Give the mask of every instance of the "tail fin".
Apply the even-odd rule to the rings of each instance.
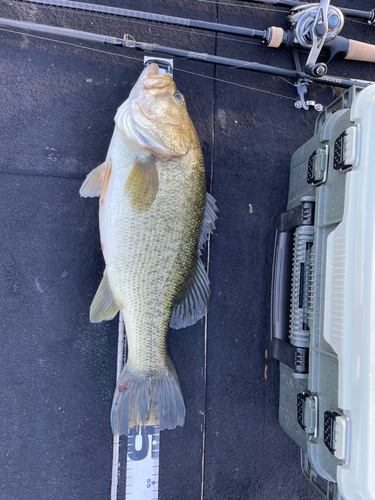
[[[166,365],[160,372],[152,374],[140,374],[131,371],[127,363],[121,374],[114,395],[111,414],[111,423],[114,434],[128,434],[130,428],[136,425],[160,425],[160,430],[166,429],[174,429],[177,425],[184,426],[185,406],[177,374],[171,362],[168,367]]]

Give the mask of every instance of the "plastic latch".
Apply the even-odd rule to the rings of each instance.
[[[348,171],[358,166],[360,159],[360,128],[359,123],[350,127],[345,131],[335,140],[334,147],[334,152],[333,167],[335,170]]]
[[[307,183],[311,184],[316,187],[322,184],[326,181],[327,177],[328,155],[328,145],[323,147],[316,150],[309,158],[308,162]]]
[[[297,394],[297,420],[302,429],[308,434],[310,439],[317,437],[318,405],[318,398],[307,391]]]
[[[341,461],[346,461],[348,453],[348,443],[349,423],[349,419],[343,415],[339,416],[336,416],[334,432],[334,445],[335,449],[334,453],[335,457]]]
[[[344,137],[344,144],[343,163],[346,168],[351,167],[353,168],[359,164],[359,132],[360,130],[359,125],[355,125],[348,128]]]
[[[324,414],[324,443],[332,454],[339,460],[344,463],[348,464],[349,448],[348,442],[349,440],[349,435],[350,421],[348,417],[336,411],[326,411]]]

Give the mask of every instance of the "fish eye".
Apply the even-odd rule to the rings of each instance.
[[[181,93],[177,92],[174,96],[180,103],[184,103],[185,101],[184,97]]]

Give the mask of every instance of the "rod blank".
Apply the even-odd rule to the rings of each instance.
[[[66,28],[58,27],[15,20],[0,18],[0,27],[26,29],[48,34],[52,34],[75,38],[90,41],[120,45],[124,43],[122,39],[77,30]]]
[[[37,4],[48,6],[71,9],[80,11],[107,14],[116,16],[147,20],[188,27],[231,34],[247,36],[253,38],[264,39],[266,36],[266,31],[262,30],[256,30],[243,27],[222,24],[169,16],[146,12],[86,3],[67,0],[22,0],[28,3]]]

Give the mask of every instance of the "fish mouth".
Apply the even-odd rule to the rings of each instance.
[[[149,108],[147,104],[145,106],[142,95],[148,94],[153,96],[169,94],[173,95],[176,91],[175,84],[171,76],[165,73],[158,73],[160,68],[156,63],[152,63],[144,70],[140,80],[141,85],[137,93],[134,97],[134,104],[136,108],[147,121],[158,122],[164,123],[176,127],[180,126],[179,122],[174,122],[168,117],[163,118],[160,116],[154,114]]]
[[[152,150],[158,156],[168,158],[185,155],[191,148],[190,134],[185,131],[181,120],[180,111],[185,108],[178,108],[173,97],[177,91],[176,85],[171,76],[164,73],[158,74],[159,66],[154,63],[145,68],[130,93],[129,97],[119,108],[115,117],[115,122],[118,129],[137,144]]]
[[[171,76],[165,73],[158,73],[160,67],[155,63],[148,66],[144,71],[142,81],[144,89],[154,94],[159,93],[170,92],[173,84],[174,84],[173,80]]]

